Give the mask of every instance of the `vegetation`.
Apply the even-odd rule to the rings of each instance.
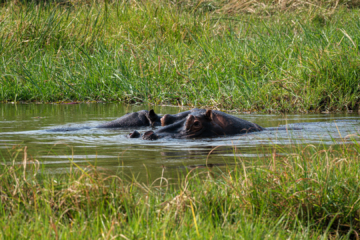
[[[135,1],[48,1],[44,3],[29,1],[14,0],[0,2],[0,101],[39,101],[43,102],[64,101],[106,101],[143,102],[215,107],[225,109],[292,112],[358,110],[360,102],[360,76],[359,53],[360,35],[359,0],[269,1],[265,0],[249,1],[221,0]]]
[[[151,183],[141,183],[132,178],[127,178],[125,174],[111,175],[93,166],[82,168],[71,162],[70,172],[62,175],[47,175],[43,169],[39,172],[39,162],[27,158],[27,148],[15,147],[2,156],[4,164],[1,165],[0,204],[0,236],[4,239],[43,239],[47,238],[66,239],[115,239],[141,239],[145,238],[158,239],[220,239],[342,239],[357,238],[360,230],[360,184],[359,180],[360,168],[360,144],[348,137],[341,146],[333,146],[326,150],[321,145],[295,146],[289,151],[275,147],[270,157],[259,158],[256,162],[234,157],[228,160],[237,164],[222,171],[214,168],[191,170],[174,185],[170,184],[171,180],[160,177]]]
[[[0,0],[0,102],[38,101],[42,102],[65,101],[103,101],[146,102],[156,104],[174,104],[244,110],[294,112],[360,110],[360,66],[359,55],[360,37],[359,0],[266,1],[219,0],[89,1],[52,1]],[[343,139],[343,144],[329,147],[309,145],[292,145],[290,150],[275,146],[270,157],[259,157],[257,161],[234,157],[227,161],[235,164],[223,169],[213,167],[191,170],[176,183],[161,176],[152,183],[142,183],[123,172],[113,175],[95,166],[82,167],[73,162],[69,163],[69,173],[49,175],[37,160],[27,158],[27,147],[19,146],[0,153],[0,238],[5,239],[116,239],[162,238],[174,239],[358,239],[360,231],[360,144],[350,136]]]

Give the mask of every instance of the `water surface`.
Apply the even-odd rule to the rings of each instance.
[[[176,174],[179,169],[188,169],[192,167],[208,163],[219,164],[232,164],[235,160],[240,158],[250,161],[269,155],[274,148],[274,144],[285,149],[289,146],[301,144],[325,145],[351,143],[346,136],[360,133],[360,117],[357,113],[347,114],[290,114],[286,115],[272,114],[232,114],[241,118],[258,124],[263,127],[294,126],[302,128],[302,130],[274,131],[268,131],[228,137],[200,139],[162,139],[154,141],[147,141],[140,139],[129,139],[123,136],[135,130],[144,131],[152,129],[148,127],[137,129],[89,129],[70,132],[46,132],[47,129],[62,127],[87,126],[95,126],[106,121],[111,121],[129,112],[153,108],[157,114],[174,114],[189,109],[187,108],[150,106],[146,105],[131,105],[92,103],[75,104],[0,104],[0,151],[2,156],[9,159],[9,150],[15,146],[27,146],[29,159],[36,159],[46,166],[46,170],[51,173],[63,173],[69,171],[70,162],[74,162],[80,166],[96,165],[112,173],[116,173],[121,170],[140,179],[157,178],[165,167],[165,174],[169,176]],[[218,147],[208,159],[207,156],[214,147]]]

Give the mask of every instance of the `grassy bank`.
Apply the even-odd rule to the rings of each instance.
[[[294,112],[352,110],[358,110],[360,101],[360,67],[359,63],[360,25],[358,5],[356,1],[293,1],[289,2],[253,1],[246,2],[236,1],[180,1],[176,2],[160,0],[156,1],[130,1],[92,3],[84,1],[77,1],[60,4],[51,3],[37,5],[31,2],[9,1],[0,5],[0,101],[89,101],[94,100],[107,101],[144,102],[216,107],[224,109]]]
[[[26,148],[15,148],[6,155],[2,155],[3,162],[8,164],[1,164],[0,187],[1,198],[0,213],[0,237],[6,239],[45,239],[49,238],[64,239],[115,239],[141,239],[145,238],[158,239],[223,239],[357,239],[360,229],[360,191],[359,186],[360,162],[359,156],[360,146],[355,140],[353,145],[333,146],[325,150],[322,146],[296,146],[284,156],[276,153],[284,151],[275,147],[272,156],[253,161],[234,157],[228,160],[239,164],[223,171],[212,169],[193,170],[179,180],[177,186],[160,177],[152,183],[147,184],[141,183],[120,173],[112,177],[102,170],[94,167],[81,168],[73,164],[69,173],[60,175],[39,174],[39,163],[26,157]]]

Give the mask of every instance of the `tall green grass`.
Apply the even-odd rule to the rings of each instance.
[[[188,1],[158,1],[131,2],[121,1],[98,3],[75,2],[66,4],[49,3],[41,4],[8,1],[0,7],[0,101],[111,101],[163,103],[196,106],[207,106],[228,109],[234,108],[247,110],[292,112],[358,110],[360,101],[359,64],[360,21],[358,8],[345,8],[357,6],[355,2],[314,2],[302,7],[296,7],[297,0],[284,6],[270,2],[251,2],[247,5],[242,5],[237,2],[205,1],[198,2]]]
[[[237,164],[224,170],[206,169],[195,169],[180,177],[177,185],[171,185],[169,181],[161,176],[152,183],[142,183],[121,173],[117,175],[109,175],[103,170],[95,167],[81,168],[74,163],[70,164],[70,172],[62,175],[48,175],[41,172],[41,165],[35,160],[28,159],[25,148],[14,148],[4,155],[1,167],[0,183],[0,237],[6,239],[34,238],[79,239],[112,238],[135,239],[141,238],[192,239],[351,239],[358,237],[360,229],[360,191],[359,187],[360,161],[360,145],[354,140],[352,144],[336,145],[326,149],[321,145],[295,146],[288,152],[275,147],[271,156],[252,161],[235,157],[228,160]],[[285,155],[280,155],[276,153],[284,151]]]

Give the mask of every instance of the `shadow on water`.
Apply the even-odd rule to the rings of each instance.
[[[95,126],[103,122],[113,120],[129,112],[154,108],[155,112],[161,114],[169,113],[173,114],[187,110],[174,107],[155,107],[145,105],[141,106],[114,104],[84,104],[73,105],[53,104],[23,104],[19,105],[7,104],[0,104],[0,151],[5,154],[12,146],[20,144],[28,147],[28,154],[30,158],[39,160],[50,173],[63,173],[69,171],[69,162],[74,162],[81,166],[95,164],[116,173],[120,168],[142,179],[151,175],[157,178],[165,166],[167,177],[176,176],[178,170],[183,171],[198,167],[213,167],[220,168],[227,164],[233,164],[238,158],[255,161],[270,155],[275,145],[285,149],[292,145],[311,144],[317,145],[319,144],[328,145],[336,143],[343,144],[345,136],[352,134],[360,134],[360,116],[356,114],[291,114],[286,116],[273,114],[233,114],[241,118],[258,124],[264,127],[274,127],[281,126],[298,127],[303,130],[273,131],[266,131],[242,135],[227,137],[200,139],[162,139],[154,141],[147,141],[140,139],[129,139],[124,136],[135,129],[87,129],[70,132],[48,132],[44,130],[61,127],[70,127]],[[152,127],[136,128],[140,131],[150,130]]]

